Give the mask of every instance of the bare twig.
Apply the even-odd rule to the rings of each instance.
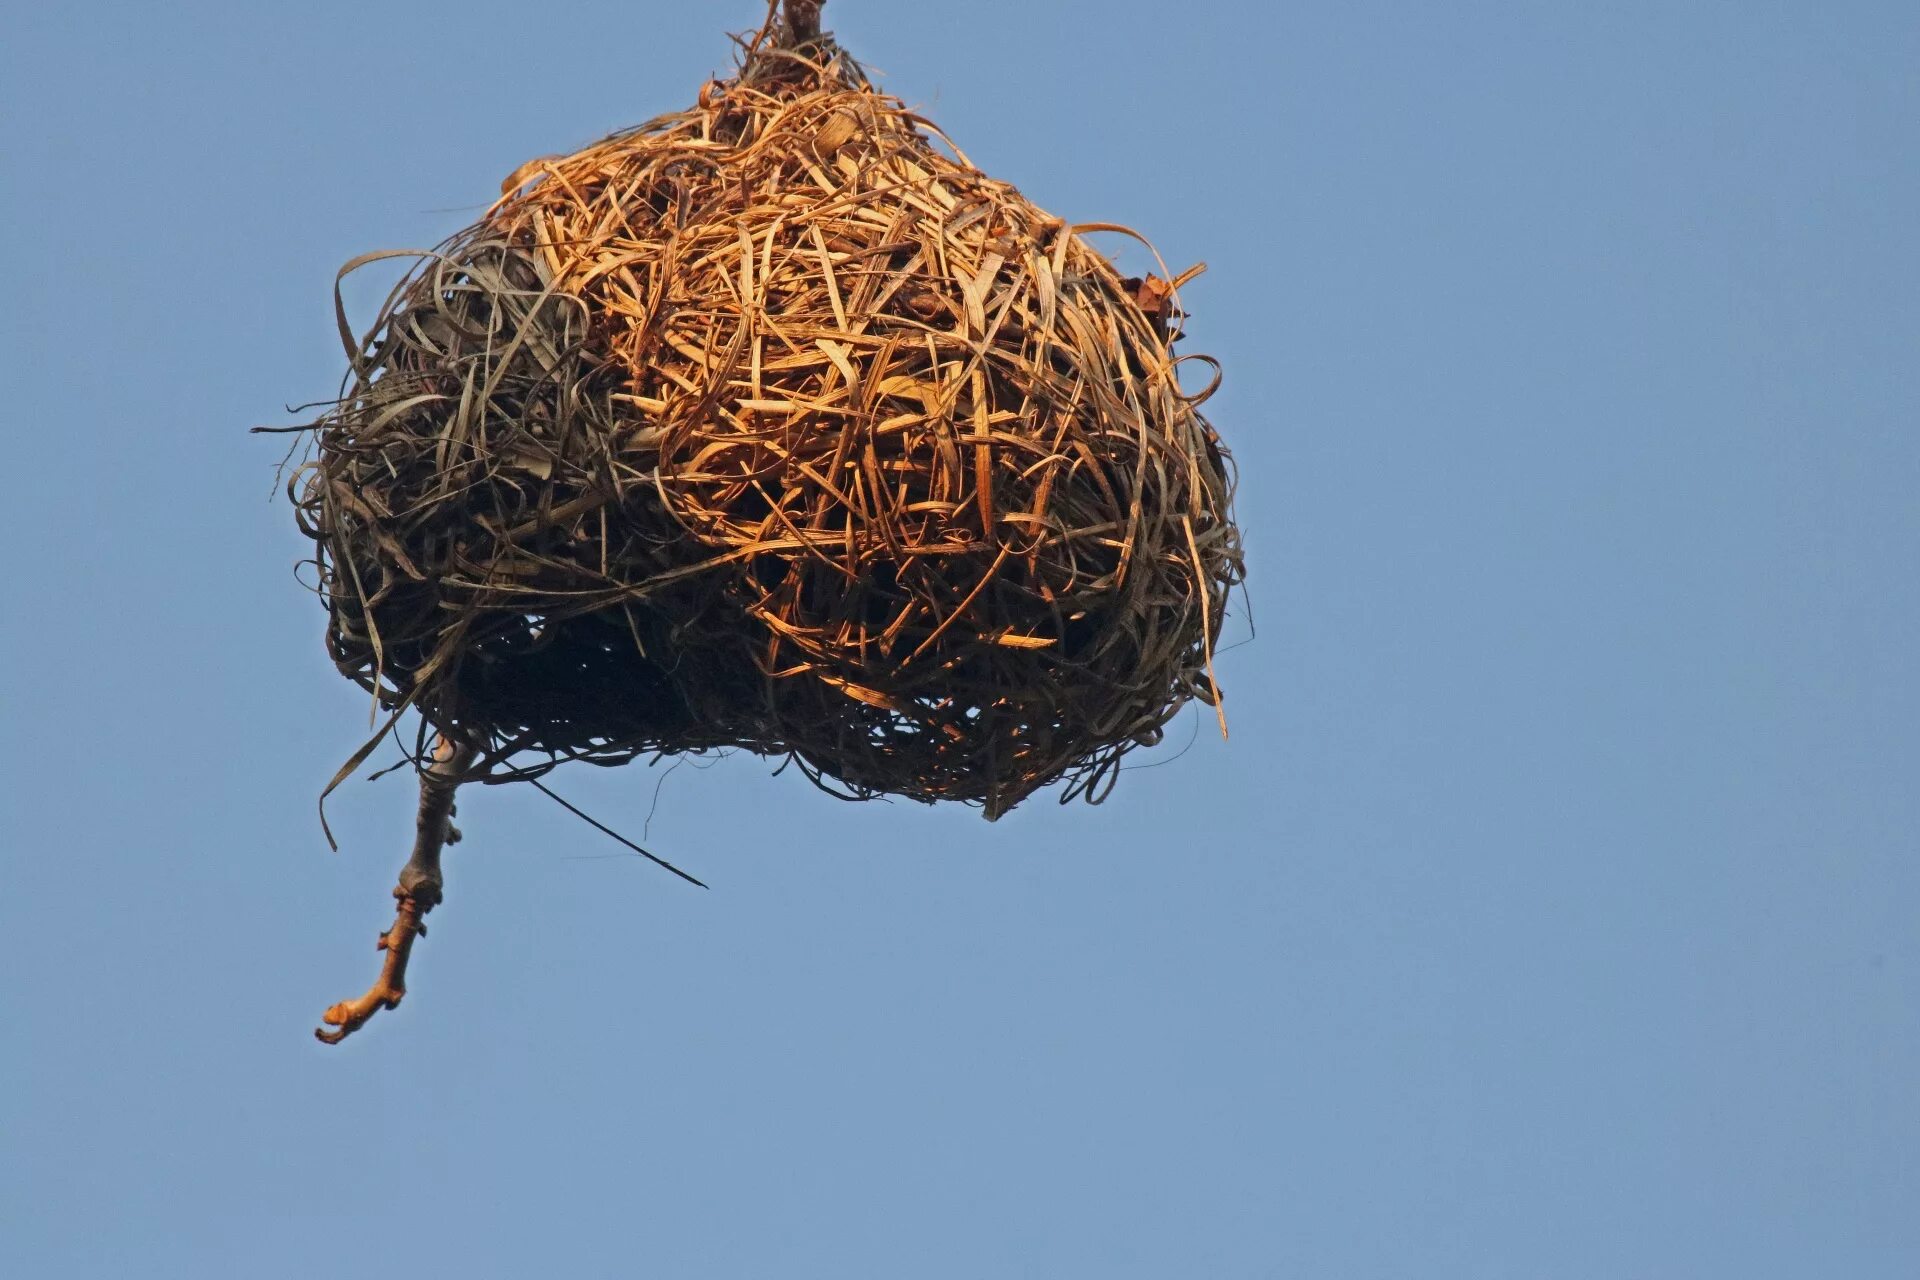
[[[784,0],[784,21],[780,42],[781,48],[794,49],[821,39],[821,13],[825,0]]]
[[[337,1044],[365,1024],[379,1010],[396,1008],[405,994],[405,972],[414,939],[425,936],[426,930],[422,917],[427,909],[396,886],[393,894],[399,903],[394,924],[377,940],[377,948],[386,954],[379,977],[371,988],[356,1000],[338,1002],[323,1013],[323,1021],[337,1030],[315,1029],[315,1037],[324,1043]]]
[[[432,762],[421,773],[421,793],[414,850],[393,892],[398,904],[395,923],[378,938],[377,949],[386,952],[379,977],[370,989],[358,999],[336,1003],[323,1014],[323,1021],[337,1030],[315,1030],[316,1037],[327,1044],[337,1044],[365,1024],[380,1009],[395,1009],[404,997],[406,969],[415,939],[427,935],[423,917],[442,900],[444,882],[439,859],[444,845],[457,842],[460,834],[451,822],[456,788],[474,759],[474,751],[443,737],[436,740]]]

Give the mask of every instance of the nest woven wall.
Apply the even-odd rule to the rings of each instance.
[[[814,779],[849,794],[973,801],[995,817],[1040,787],[1067,779],[1066,795],[1103,796],[1125,751],[1153,742],[1187,699],[1216,700],[1210,653],[1241,565],[1228,457],[1180,377],[1173,282],[1124,279],[1079,233],[973,166],[827,43],[804,56],[755,46],[740,77],[707,85],[693,108],[516,172],[486,216],[421,261],[392,293],[366,340],[347,339],[353,366],[343,397],[316,422],[318,450],[294,482],[303,527],[315,540],[333,660],[391,709],[416,708],[430,729],[478,748],[487,781],[530,776],[571,758],[613,765],[642,755],[726,747],[794,757]]]

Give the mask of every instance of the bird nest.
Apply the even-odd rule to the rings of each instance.
[[[641,756],[730,747],[789,758],[841,795],[970,801],[996,816],[1044,785],[1100,800],[1127,750],[1160,741],[1166,723],[1189,698],[1216,703],[1211,650],[1242,567],[1228,456],[1198,408],[1214,385],[1185,390],[1176,353],[1178,280],[1124,278],[1082,235],[1112,227],[1070,227],[975,168],[931,126],[824,43],[803,54],[754,47],[740,76],[705,86],[695,107],[518,170],[483,218],[416,262],[360,341],[341,322],[352,365],[342,396],[312,425],[317,448],[293,480],[301,527],[314,539],[332,659],[394,714],[416,708],[426,728],[479,751],[473,775],[491,782],[535,776],[568,759],[615,765]]]

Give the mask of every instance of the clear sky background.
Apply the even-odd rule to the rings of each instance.
[[[909,805],[844,806],[744,755],[695,769],[560,772],[558,789],[713,883],[702,893],[638,861],[527,788],[466,794],[448,890],[403,1008],[332,1051],[309,1038],[320,1010],[370,981],[415,798],[407,777],[347,784],[333,808],[343,852],[325,851],[313,801],[365,732],[366,702],[325,661],[319,610],[291,572],[303,548],[272,479],[283,441],[244,434],[337,385],[332,272],[359,251],[430,244],[470,219],[517,164],[688,103],[758,3],[276,5],[179,2],[12,7],[0,38],[6,450],[0,1040],[0,1270],[17,1277],[596,1276],[728,1277],[1913,1278],[1920,1253],[1920,5],[1888,3],[896,3],[832,0],[828,24],[985,166],[1068,219],[1125,221],[1209,273],[1188,291],[1192,339],[1230,374],[1209,410],[1239,458],[1258,639],[1237,606],[1221,661],[1233,740],[1193,713],[1100,810],[1034,801],[1001,823]]]

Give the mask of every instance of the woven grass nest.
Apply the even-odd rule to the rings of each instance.
[[[1188,699],[1217,703],[1210,656],[1242,564],[1228,454],[1198,408],[1218,379],[1210,360],[1174,354],[1180,279],[1125,279],[1082,235],[1105,227],[1071,227],[973,166],[925,119],[879,91],[828,37],[797,38],[771,17],[731,79],[706,84],[693,107],[516,171],[481,219],[417,261],[360,340],[341,322],[352,366],[341,396],[311,426],[316,447],[292,482],[302,529],[314,539],[332,659],[390,711],[477,752],[470,779],[532,778],[569,759],[604,764],[723,747],[788,758],[840,795],[972,802],[995,818],[1038,789],[1065,780],[1063,797],[1104,798],[1125,752],[1154,742]]]

